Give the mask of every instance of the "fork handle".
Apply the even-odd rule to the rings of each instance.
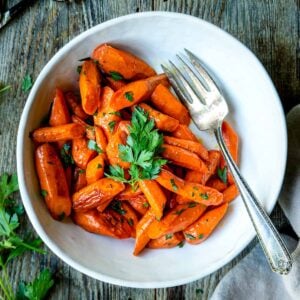
[[[292,260],[291,256],[279,234],[269,217],[262,206],[259,202],[242,176],[236,164],[232,158],[225,144],[222,134],[221,123],[214,132],[220,148],[238,188],[249,215],[256,231],[259,240],[265,254],[271,267],[272,271],[282,274],[288,274],[292,266]]]

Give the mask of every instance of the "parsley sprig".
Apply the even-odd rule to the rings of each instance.
[[[159,133],[157,129],[155,129],[155,124],[153,119],[149,119],[148,114],[141,107],[136,107],[133,112],[130,126],[128,127],[129,131],[129,134],[127,138],[126,145],[119,145],[119,155],[122,161],[130,163],[130,170],[129,168],[130,179],[125,178],[124,170],[119,165],[111,166],[109,168],[109,173],[105,175],[115,180],[131,184],[135,188],[138,181],[142,179],[153,179],[157,177],[162,166],[167,163],[167,160],[161,158],[159,155],[162,151],[163,135]]]

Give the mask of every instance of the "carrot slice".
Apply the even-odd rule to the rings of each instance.
[[[172,136],[180,139],[189,140],[197,142],[199,142],[197,138],[192,132],[187,125],[182,124],[178,124],[180,125],[176,128],[176,130],[172,132]]]
[[[101,127],[98,126],[94,126],[95,133],[95,137],[97,145],[104,153],[106,152],[107,142],[106,136],[105,135]]]
[[[83,111],[83,110],[80,103],[79,102],[76,96],[75,96],[73,92],[70,91],[65,93],[65,98],[68,105],[70,109],[73,113],[74,114],[84,120],[85,119],[89,116]]]
[[[49,144],[41,144],[36,150],[35,155],[35,159],[36,167],[41,189],[46,203],[47,208],[54,219],[60,220],[66,216],[69,216],[71,212],[71,200],[69,194],[69,189],[65,173],[61,162],[54,148]]]
[[[85,170],[79,169],[81,168],[76,167],[74,173],[74,182],[73,191],[77,192],[78,191],[86,186],[87,186],[86,174]]]
[[[89,161],[93,159],[97,154],[97,152],[88,148],[88,141],[84,138],[80,138],[78,139],[74,139],[72,143],[72,156],[76,165],[80,168],[85,170]]]
[[[167,234],[157,239],[151,239],[147,246],[148,247],[152,249],[168,248],[172,248],[178,246],[184,239],[184,237],[182,233],[180,232],[175,233]]]
[[[206,185],[215,189],[221,192],[222,192],[227,189],[227,184],[224,183],[224,182],[217,178],[213,178],[207,181]]]
[[[236,185],[237,184],[232,184],[223,191],[223,196],[224,200],[222,201],[226,202],[230,202],[234,200],[239,194],[239,191]]]
[[[227,211],[228,207],[228,203],[225,203],[221,205],[208,211],[204,214],[194,223],[188,227],[183,231],[186,241],[191,244],[198,244],[202,242],[207,239],[210,234],[212,233],[219,223],[223,218]]]
[[[100,154],[94,158],[90,161],[88,162],[86,170],[86,176],[87,184],[90,184],[95,182],[100,179],[104,176],[104,167],[105,167],[103,154]]]
[[[131,199],[127,199],[127,200],[132,207],[141,215],[143,216],[149,209],[150,205],[147,200],[145,196],[144,195],[140,195]]]
[[[118,196],[118,200],[129,200],[134,198],[138,196],[143,194],[142,190],[140,188],[134,189],[133,189],[131,185],[127,184],[125,185],[125,190],[121,192]]]

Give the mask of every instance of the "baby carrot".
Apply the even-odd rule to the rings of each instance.
[[[65,98],[68,105],[70,109],[73,113],[79,117],[84,120],[85,119],[89,116],[83,111],[82,107],[77,98],[74,94],[73,92],[66,92],[65,94]]]
[[[88,162],[86,170],[86,176],[87,184],[90,184],[95,182],[100,179],[104,176],[104,167],[105,167],[103,154],[100,154],[94,158],[90,161]]]
[[[85,170],[89,161],[94,158],[97,154],[97,152],[93,150],[88,147],[88,142],[86,138],[77,138],[79,139],[74,139],[72,142],[72,156],[76,165],[80,168]]]
[[[239,191],[236,185],[234,184],[232,184],[223,191],[223,196],[224,200],[222,201],[226,202],[230,202],[234,200],[239,194]]]
[[[172,248],[178,246],[184,239],[183,234],[180,232],[175,233],[167,234],[159,238],[150,240],[150,241],[147,246],[148,247],[152,249],[168,248]]]
[[[189,140],[197,142],[199,142],[197,138],[192,132],[187,125],[182,124],[178,124],[180,125],[176,128],[176,130],[172,132],[172,136],[180,139]]]

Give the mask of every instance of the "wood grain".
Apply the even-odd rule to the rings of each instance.
[[[95,0],[60,2],[48,0],[41,0],[22,13],[0,32],[0,84],[9,83],[13,87],[0,101],[0,174],[4,172],[12,172],[16,170],[15,154],[17,127],[28,93],[22,92],[21,83],[26,74],[30,74],[34,80],[43,67],[56,52],[71,39],[90,27],[110,19],[130,13],[155,10],[179,12],[202,18],[224,29],[240,40],[254,52],[265,67],[274,82],[286,112],[300,100],[300,47],[299,42],[300,20],[300,2],[292,0],[251,0],[151,0]],[[54,289],[50,293],[49,299],[162,299],[209,299],[221,278],[246,255],[257,242],[255,239],[237,258],[213,274],[187,285],[164,289],[133,289],[111,285],[90,278],[74,270],[60,260],[48,250],[48,255],[27,254],[16,260],[10,265],[9,272],[15,288],[21,280],[30,280],[44,267],[50,267],[58,279]],[[280,209],[277,205],[272,214],[273,220],[278,227],[288,224]],[[26,218],[23,232],[29,232],[33,230]],[[7,1],[9,7],[19,0]]]

